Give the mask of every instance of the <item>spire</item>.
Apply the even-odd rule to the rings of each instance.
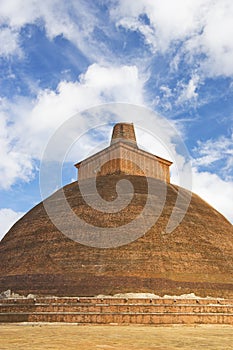
[[[119,141],[129,143],[133,146],[137,147],[137,145],[134,127],[133,123],[118,123],[114,126],[112,134],[111,145]]]

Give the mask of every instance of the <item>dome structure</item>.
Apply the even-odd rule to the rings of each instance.
[[[144,154],[146,161],[151,158],[152,163],[148,169],[149,174],[142,174],[135,166],[131,174],[133,160],[127,159],[127,167],[116,158],[108,160],[109,164],[99,168],[96,178],[96,186],[99,194],[107,203],[117,198],[116,187],[120,180],[129,180],[133,187],[133,197],[128,205],[117,212],[101,212],[89,205],[80,191],[80,181],[88,188],[91,188],[92,177],[90,172],[83,171],[81,180],[72,183],[59,190],[45,201],[49,202],[70,230],[74,230],[73,224],[66,215],[61,204],[61,195],[64,194],[72,212],[82,220],[95,227],[108,228],[111,236],[111,228],[118,228],[119,234],[127,237],[128,233],[125,225],[137,219],[140,215],[147,202],[148,192],[148,177],[153,190],[154,202],[159,204],[166,182],[166,197],[161,213],[150,228],[145,231],[146,223],[154,214],[153,210],[149,211],[148,217],[144,217],[140,227],[142,234],[137,238],[126,244],[119,246],[115,244],[108,248],[102,248],[84,244],[72,239],[60,231],[51,220],[42,202],[33,208],[13,226],[0,243],[1,264],[0,269],[0,292],[9,289],[24,295],[30,293],[40,295],[79,296],[112,295],[118,293],[153,293],[157,295],[178,295],[192,293],[200,296],[233,297],[233,227],[221,214],[195,194],[191,194],[191,200],[183,219],[172,232],[168,233],[166,228],[177,198],[177,192],[181,191],[183,197],[190,196],[189,192],[170,183],[166,173],[171,163],[156,156]],[[129,134],[125,128],[117,127],[117,135],[106,154],[119,147],[120,151],[127,148],[128,154],[138,152],[139,156],[143,156],[143,151],[137,149],[131,126],[130,141],[124,144],[124,136]],[[75,229],[81,238],[88,235],[88,227],[76,227]],[[157,177],[155,169],[162,164]],[[89,164],[97,158],[89,158]],[[92,197],[91,190],[86,196]],[[112,238],[117,240],[114,232]]]

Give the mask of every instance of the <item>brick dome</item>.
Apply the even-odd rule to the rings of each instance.
[[[101,294],[105,295],[128,292],[150,292],[159,295],[178,295],[191,292],[201,296],[233,297],[233,227],[224,217],[195,194],[193,194],[188,210],[183,220],[171,234],[165,234],[166,225],[176,200],[178,187],[167,183],[167,193],[165,206],[159,219],[143,236],[132,242],[120,247],[105,249],[89,247],[81,244],[70,239],[59,231],[50,220],[42,203],[38,204],[14,225],[0,243],[0,254],[1,258],[0,273],[0,292],[8,289],[24,294],[32,293],[42,295],[79,296],[91,296]],[[138,216],[145,203],[147,194],[147,182],[143,176],[120,174],[114,175],[98,176],[97,181],[98,192],[107,200],[111,200],[116,194],[116,183],[121,179],[126,178],[134,185],[134,196],[130,204],[118,214],[106,213],[101,215],[85,203],[80,193],[78,181],[64,187],[66,198],[74,212],[91,224],[104,227],[120,226]],[[63,213],[59,203],[60,189],[49,198],[57,209],[61,218]],[[152,179],[157,189],[158,197],[162,181],[157,179]],[[87,185],[90,179],[86,179]]]

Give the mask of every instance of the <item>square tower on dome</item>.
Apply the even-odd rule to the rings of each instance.
[[[134,127],[133,123],[117,123],[113,129],[110,146],[74,165],[78,170],[78,180],[82,180],[93,177],[108,175],[121,174],[144,176],[158,179],[170,183],[170,172],[169,168],[172,162],[152,154],[143,150],[139,149],[137,144]]]

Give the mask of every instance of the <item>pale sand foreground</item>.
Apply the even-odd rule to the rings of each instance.
[[[101,326],[89,325],[85,326],[65,324],[11,324],[0,324],[0,350],[45,350],[91,350],[95,349],[100,350],[112,349],[133,350],[149,350],[153,349],[162,350],[176,350],[174,349],[187,350],[203,349],[208,350],[233,350],[233,326],[210,325],[194,326],[169,326],[165,327],[143,326],[115,326],[117,325]]]

